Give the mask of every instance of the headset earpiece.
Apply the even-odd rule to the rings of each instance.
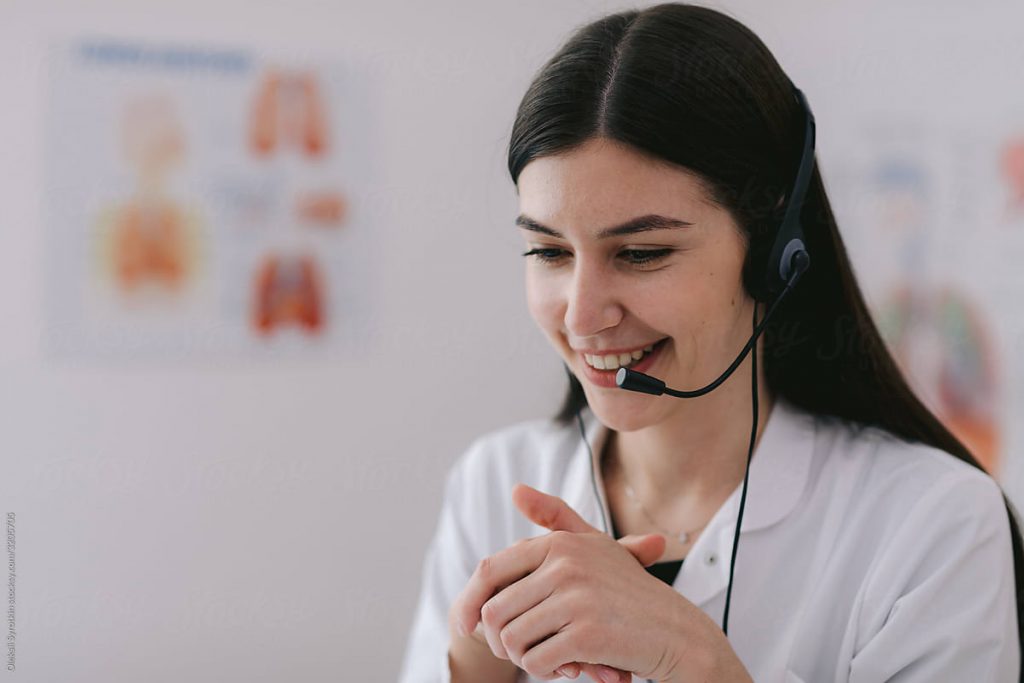
[[[766,267],[761,271],[763,279],[754,293],[757,301],[770,302],[782,292],[792,279],[798,279],[810,266],[810,256],[805,243],[800,218],[814,164],[815,134],[815,121],[805,97],[799,89],[793,86],[794,95],[805,114],[805,131],[803,148],[793,187],[786,202],[783,218],[768,256]]]

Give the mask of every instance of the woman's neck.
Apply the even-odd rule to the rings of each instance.
[[[616,471],[619,476],[613,479],[628,481],[646,511],[667,526],[684,528],[698,524],[714,513],[743,480],[750,440],[751,418],[749,375],[744,392],[735,391],[743,382],[734,375],[717,390],[697,399],[686,399],[670,417],[655,425],[631,432],[610,432],[602,455],[604,471]],[[765,381],[759,381],[758,426],[755,448],[760,439],[774,403]],[[733,382],[732,391],[722,391]]]

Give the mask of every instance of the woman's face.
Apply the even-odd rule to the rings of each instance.
[[[604,424],[618,431],[633,431],[663,420],[684,403],[617,388],[614,382],[615,369],[628,358],[637,369],[665,381],[669,387],[685,390],[697,389],[714,380],[728,367],[750,336],[754,302],[744,291],[740,275],[747,245],[744,236],[727,211],[711,203],[695,176],[681,169],[662,164],[621,143],[598,137],[569,153],[532,160],[517,179],[521,214],[517,222],[529,250],[543,250],[527,258],[526,281],[529,312],[582,384],[589,404]],[[656,217],[639,225],[654,229],[628,230],[629,224],[643,217]],[[644,348],[659,343],[652,352],[634,360]],[[607,236],[601,233],[624,225],[628,228]]]

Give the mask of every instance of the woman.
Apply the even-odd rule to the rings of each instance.
[[[520,104],[509,151],[509,168],[521,199],[518,225],[528,246],[526,279],[529,310],[570,371],[570,390],[557,419],[521,423],[477,439],[449,473],[441,518],[426,559],[422,592],[403,670],[402,681],[535,681],[587,675],[595,680],[720,681],[1013,681],[1020,676],[1021,537],[1011,507],[972,456],[913,395],[881,341],[855,281],[817,168],[813,170],[799,217],[811,264],[781,299],[765,296],[761,281],[794,187],[808,120],[788,79],[760,39],[733,19],[707,8],[668,4],[610,15],[579,30],[541,70]],[[766,321],[753,349],[714,390],[683,400],[623,390],[614,377],[622,364],[687,389],[713,384],[751,338],[758,321]]]

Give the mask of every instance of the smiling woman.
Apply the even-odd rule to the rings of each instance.
[[[558,415],[509,426],[476,439],[449,472],[439,524],[425,559],[422,589],[401,681],[537,681],[585,675],[597,680],[838,682],[968,680],[1012,681],[1020,676],[1021,539],[1016,518],[997,485],[906,385],[878,333],[853,274],[806,134],[809,118],[793,85],[763,43],[743,25],[718,11],[689,5],[668,4],[610,15],[582,28],[543,66],[520,103],[509,146],[508,167],[519,197],[518,225],[526,246],[525,285],[530,315],[565,365],[570,387]],[[811,256],[781,295],[765,285],[785,216],[795,216]],[[622,390],[615,378],[622,367],[652,375],[677,388],[714,387],[686,400]],[[848,343],[836,345],[835,329],[848,329]]]

